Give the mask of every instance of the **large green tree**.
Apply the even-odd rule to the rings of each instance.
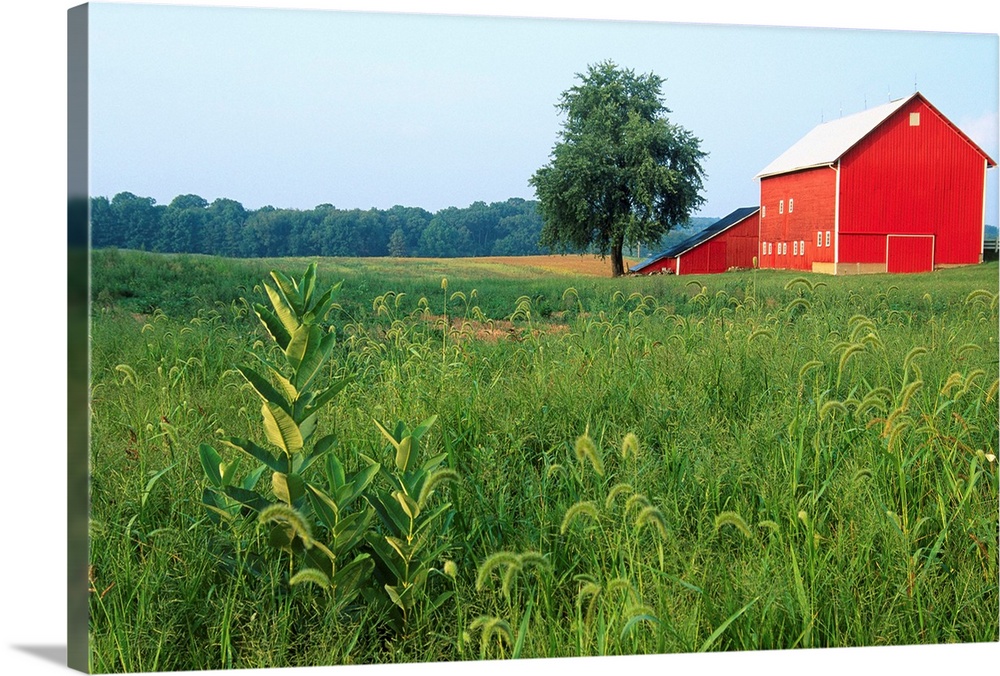
[[[639,75],[608,60],[588,67],[586,74],[576,74],[581,82],[563,93],[556,107],[567,116],[559,140],[551,151],[550,162],[536,171],[530,180],[537,193],[544,222],[540,243],[555,250],[584,250],[590,247],[611,258],[613,276],[625,273],[622,254],[625,243],[654,241],[677,224],[683,223],[704,200],[700,194],[705,173],[700,162],[708,155],[700,149],[701,141],[686,129],[668,121],[661,91],[664,79],[654,74]]]

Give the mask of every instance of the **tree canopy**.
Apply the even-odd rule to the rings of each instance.
[[[704,199],[700,194],[705,174],[700,162],[708,155],[700,149],[701,141],[686,129],[668,121],[661,91],[664,79],[654,74],[638,75],[631,69],[620,69],[613,61],[606,61],[588,67],[586,74],[576,74],[581,83],[563,92],[556,108],[567,115],[560,136],[551,153],[549,163],[537,170],[529,181],[536,191],[543,222],[540,244],[555,250],[583,250],[590,247],[610,257],[614,276],[625,273],[622,255],[625,244],[657,241],[673,227],[685,223]]]

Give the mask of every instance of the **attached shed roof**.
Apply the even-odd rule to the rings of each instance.
[[[694,235],[667,249],[650,257],[631,267],[629,272],[639,272],[646,267],[663,259],[677,257],[741,222],[758,211],[760,207],[744,207],[738,209]]]
[[[933,110],[984,157],[990,166],[995,166],[995,162],[965,134],[945,117],[918,92],[909,96],[851,115],[818,125],[758,173],[755,178],[759,178],[833,164],[855,145],[871,133],[897,111],[917,97]]]

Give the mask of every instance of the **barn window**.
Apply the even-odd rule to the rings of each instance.
[[[770,255],[773,253],[773,243],[768,243],[767,249],[769,250],[767,252],[769,256]]]
[[[909,116],[909,122],[910,126],[920,126],[920,112],[911,112]]]
[[[761,254],[763,255],[767,255],[767,249],[768,245],[767,242],[762,242],[762,250]]]
[[[831,241],[831,233],[830,231],[826,231],[825,236],[825,246],[829,248]]]
[[[823,243],[823,234],[820,230],[817,233],[817,247],[822,247]]]
[[[804,244],[805,244],[804,240],[800,240],[799,245],[799,251],[800,255],[804,256],[805,252],[805,248]]]
[[[765,217],[766,213],[766,206],[761,205],[761,217],[762,219]]]
[[[798,242],[796,241],[797,242],[793,242],[793,253],[794,257],[799,255]]]
[[[783,214],[784,212],[784,200],[780,200],[779,203],[779,214]]]
[[[788,212],[791,214],[793,211],[793,200],[791,197],[788,202],[788,206],[789,206]]]

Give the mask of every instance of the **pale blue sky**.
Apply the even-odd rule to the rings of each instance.
[[[588,65],[607,58],[642,73],[653,72],[667,79],[662,91],[672,119],[697,135],[707,153],[704,216],[720,216],[758,201],[757,172],[816,124],[912,93],[914,86],[997,160],[997,35],[683,24],[657,22],[431,16],[350,12],[91,4],[91,194],[111,196],[124,189],[166,203],[182,192],[236,199],[249,208],[264,206],[307,208],[326,202],[342,208],[420,206],[430,210],[534,195],[527,179],[547,161],[562,121],[553,104]],[[987,222],[997,223],[997,173],[990,170]]]

